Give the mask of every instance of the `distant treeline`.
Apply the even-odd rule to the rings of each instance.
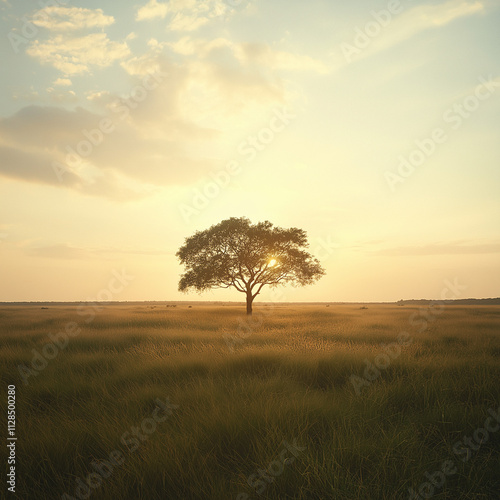
[[[458,299],[446,301],[446,305],[500,305],[500,298],[494,298],[476,299],[471,298],[467,299]],[[437,301],[433,301],[425,299],[418,299],[420,300],[413,299],[408,300],[400,300],[396,303],[399,305],[422,305],[429,304]]]

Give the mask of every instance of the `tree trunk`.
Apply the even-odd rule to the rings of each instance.
[[[247,315],[252,315],[252,306],[253,298],[251,293],[247,293],[246,298],[246,305]]]

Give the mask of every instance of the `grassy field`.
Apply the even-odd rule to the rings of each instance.
[[[108,500],[205,499],[223,500],[274,499],[500,499],[500,482],[500,417],[500,306],[445,306],[443,311],[422,306],[370,305],[321,305],[256,306],[252,320],[246,319],[241,306],[152,306],[144,305],[109,305],[96,312],[87,305],[77,310],[76,306],[1,306],[0,311],[1,344],[2,414],[7,412],[7,385],[16,385],[16,495],[6,492],[7,497],[29,499],[91,498]]]

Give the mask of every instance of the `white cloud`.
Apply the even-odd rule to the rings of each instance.
[[[432,6],[422,6],[421,12],[419,12],[417,7],[414,14],[419,14],[423,25],[428,24],[436,25],[438,26],[447,24],[457,18],[473,14],[484,10],[484,4],[480,1],[471,2],[465,1],[460,2],[450,1],[444,4]]]
[[[168,5],[165,3],[160,3],[156,0],[150,0],[147,4],[139,8],[136,15],[136,20],[148,20],[156,18],[164,18],[168,11]]]
[[[113,16],[105,15],[101,9],[91,9],[72,7],[50,6],[37,11],[32,17],[32,22],[37,26],[45,28],[52,31],[74,31],[83,29],[98,28],[109,26],[115,22]]]
[[[249,133],[267,119],[273,107],[286,103],[286,85],[273,69],[322,71],[323,67],[315,60],[271,49],[268,45],[251,45],[237,44],[223,38],[210,41],[183,39],[175,46],[152,39],[148,43],[149,49],[145,54],[133,55],[125,41],[113,42],[103,33],[87,34],[55,33],[47,40],[36,40],[28,48],[27,53],[42,63],[50,65],[64,72],[47,91],[44,101],[61,103],[75,101],[77,97],[70,89],[71,76],[87,72],[119,61],[127,74],[130,92],[119,95],[98,87],[88,91],[81,100],[93,113],[78,107],[73,111],[48,107],[31,106],[23,109],[16,115],[0,121],[0,175],[31,182],[63,187],[83,193],[121,199],[151,192],[151,188],[194,182],[214,171],[225,160],[223,150],[224,141],[237,141],[243,132],[234,128],[235,121],[241,122],[241,112],[245,110]],[[113,118],[114,129],[78,165],[70,168],[61,184],[52,167],[54,160],[64,165],[71,162],[68,147],[74,150],[88,139],[83,131],[95,130],[105,116]],[[146,92],[138,103],[130,99],[148,74],[161,74],[163,79],[158,89]],[[188,56],[180,63],[171,61],[165,53],[175,50]],[[178,2],[174,6],[181,11],[189,2]],[[198,14],[196,23],[208,17]],[[197,14],[205,11],[198,5]],[[214,2],[202,2],[206,7]],[[227,139],[225,132],[233,135]]]
[[[110,98],[111,95],[109,91],[89,91],[86,95],[86,99],[90,101],[91,102],[98,103],[103,102],[107,102],[111,99]]]
[[[279,70],[300,71],[313,71],[324,75],[330,71],[326,64],[319,60],[306,55],[301,55],[283,51],[277,51],[272,49],[268,44],[260,43],[244,43],[236,46],[233,49],[237,58],[244,62],[256,64]]]
[[[166,44],[172,51],[178,54],[186,56],[194,54],[198,48],[203,49],[203,54],[198,55],[206,55],[212,48],[208,49],[218,40],[223,40],[222,46],[227,46],[227,40],[223,39],[218,39],[211,42],[201,43],[201,41],[197,41],[188,36],[184,36],[184,37],[175,42],[171,42]],[[147,44],[153,47],[160,45],[156,39],[152,39]]]
[[[161,3],[156,0],[149,0],[149,2],[137,10],[136,16],[136,20],[149,20],[157,18],[163,19],[170,14],[171,18],[168,24],[167,28],[172,31],[194,31],[206,24],[212,19],[222,16],[226,16],[234,11],[225,0],[171,0],[168,2]]]
[[[144,195],[161,186],[180,185],[197,181],[218,168],[227,160],[218,153],[224,131],[234,134],[234,120],[241,120],[241,109],[247,110],[247,119],[258,111],[268,120],[269,108],[283,103],[283,88],[276,78],[263,74],[256,68],[246,68],[232,56],[228,66],[210,61],[185,60],[182,64],[171,62],[163,53],[165,45],[151,40],[149,52],[140,56],[127,58],[122,64],[131,88],[128,93],[117,95],[105,89],[87,91],[85,103],[97,111],[91,112],[79,107],[72,111],[54,107],[27,106],[15,115],[0,121],[0,175],[29,182],[62,187],[82,193],[117,199],[126,199]],[[46,47],[40,43],[34,45],[41,60],[72,72],[94,65],[102,65],[110,59],[102,49],[100,59],[92,53],[101,42],[107,39],[103,33],[96,39],[85,37],[74,46],[75,40],[59,35]],[[110,117],[114,126],[87,155],[88,134],[101,135],[95,131],[104,117]],[[71,91],[62,92],[48,88],[47,100],[66,101],[77,98]],[[54,160],[70,166],[61,183],[53,168]],[[140,94],[140,102],[133,101],[135,90],[148,81],[147,92]],[[149,73],[160,77],[158,88],[151,89],[154,77],[143,78]],[[70,151],[77,151],[80,146],[82,158],[75,164]]]
[[[164,65],[164,61],[154,49],[153,52],[147,52],[140,56],[133,57],[121,63],[121,65],[128,74],[134,76],[144,76],[148,74],[161,72]]]
[[[103,68],[111,65],[114,61],[122,59],[130,55],[130,50],[126,42],[116,42],[109,40],[105,33],[96,33],[74,38],[63,35],[58,35],[44,42],[36,40],[27,48],[27,54],[37,59],[43,64],[51,65],[62,72],[67,75],[72,75],[85,73],[90,71],[91,67],[95,66]]]
[[[55,107],[28,106],[9,118],[0,119],[0,175],[29,182],[72,189],[82,193],[117,199],[130,199],[150,193],[158,187],[173,184],[183,184],[197,179],[215,167],[212,160],[191,150],[195,143],[213,137],[212,131],[204,129],[180,117],[177,102],[178,87],[183,84],[182,78],[177,77],[160,82],[166,89],[150,90],[140,102],[129,101],[130,96],[121,97],[105,91],[87,95],[88,99],[100,109],[99,113],[89,112],[78,106],[73,112]],[[131,89],[135,89],[141,81],[134,77]],[[57,100],[59,93],[49,88],[48,92]],[[107,125],[101,125],[103,119],[107,119]],[[54,169],[54,162],[58,162],[58,167]]]
[[[378,48],[385,48],[396,44],[412,37],[420,32],[430,28],[444,26],[456,19],[478,13],[484,9],[484,5],[478,1],[474,2],[452,0],[438,5],[426,4],[417,6],[395,18],[395,19],[388,29],[387,36],[382,35],[375,39],[375,43],[380,39],[380,45],[376,44]]]
[[[187,56],[190,55],[195,55],[199,58],[203,58],[208,56],[214,51],[221,49],[228,49],[232,54],[241,64],[248,65],[254,65],[269,69],[289,71],[311,71],[323,74],[329,73],[330,69],[324,62],[306,55],[295,54],[290,52],[275,50],[265,43],[235,43],[230,40],[223,38],[219,38],[209,41],[198,39],[193,39],[187,36],[175,42],[166,44],[170,49],[179,54]]]
[[[75,92],[70,90],[62,90],[52,87],[48,87],[45,91],[40,93],[32,88],[29,90],[21,90],[12,95],[13,100],[33,103],[76,103],[79,99]],[[0,144],[1,142],[1,136],[0,138]]]
[[[440,4],[425,4],[416,6],[395,16],[387,27],[382,28],[380,34],[371,39],[369,46],[363,49],[356,48],[352,41],[346,40],[341,44],[342,51],[349,53],[350,60],[359,60],[381,51],[386,50],[414,36],[423,31],[433,28],[442,27],[457,19],[484,11],[485,7],[484,3],[480,1],[450,0]],[[347,64],[346,58],[337,53],[336,67],[339,68]]]
[[[206,24],[209,20],[208,18],[203,16],[199,16],[195,14],[185,14],[179,11],[174,17],[168,25],[168,29],[172,31],[194,31]]]
[[[186,54],[196,54],[195,58],[186,58],[181,65],[165,64],[167,59],[163,52],[164,48],[172,48],[171,44],[165,42],[161,43],[154,39],[149,40],[150,51],[138,57],[133,57],[121,63],[122,67],[132,76],[141,76],[162,71],[168,74],[167,78],[182,82],[182,84],[172,89],[180,103],[178,110],[179,115],[189,122],[202,123],[210,123],[216,113],[223,117],[222,122],[227,121],[228,117],[240,113],[242,109],[264,107],[274,104],[283,104],[284,94],[283,83],[274,75],[270,74],[269,68],[262,67],[245,63],[234,56],[232,43],[225,39],[217,39],[206,44],[199,40],[190,41],[186,38],[182,40],[183,44],[182,51]],[[212,50],[219,49],[228,49],[226,61],[212,61],[209,57]]]
[[[71,86],[72,84],[71,80],[68,78],[58,78],[54,81],[54,85],[59,86]]]
[[[59,103],[76,102],[79,100],[75,92],[70,90],[68,91],[60,91],[50,87],[47,90],[48,95],[51,102]]]
[[[456,241],[445,243],[433,243],[416,246],[407,246],[391,247],[371,252],[376,255],[387,256],[418,256],[450,255],[485,254],[500,254],[500,241],[494,241],[480,243],[465,241]]]

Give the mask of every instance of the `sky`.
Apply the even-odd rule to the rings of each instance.
[[[0,0],[2,76],[0,80],[0,301],[169,300],[244,300],[238,291],[224,290],[186,295],[176,291],[182,269],[175,254],[188,236],[230,217],[247,217],[253,222],[268,220],[279,227],[299,227],[308,233],[310,252],[319,258],[327,274],[316,284],[303,288],[284,287],[278,296],[263,289],[261,300],[304,301],[392,301],[415,298],[440,299],[446,287],[458,297],[500,297],[500,57],[500,0],[399,1],[281,0],[148,0],[126,1]]]

